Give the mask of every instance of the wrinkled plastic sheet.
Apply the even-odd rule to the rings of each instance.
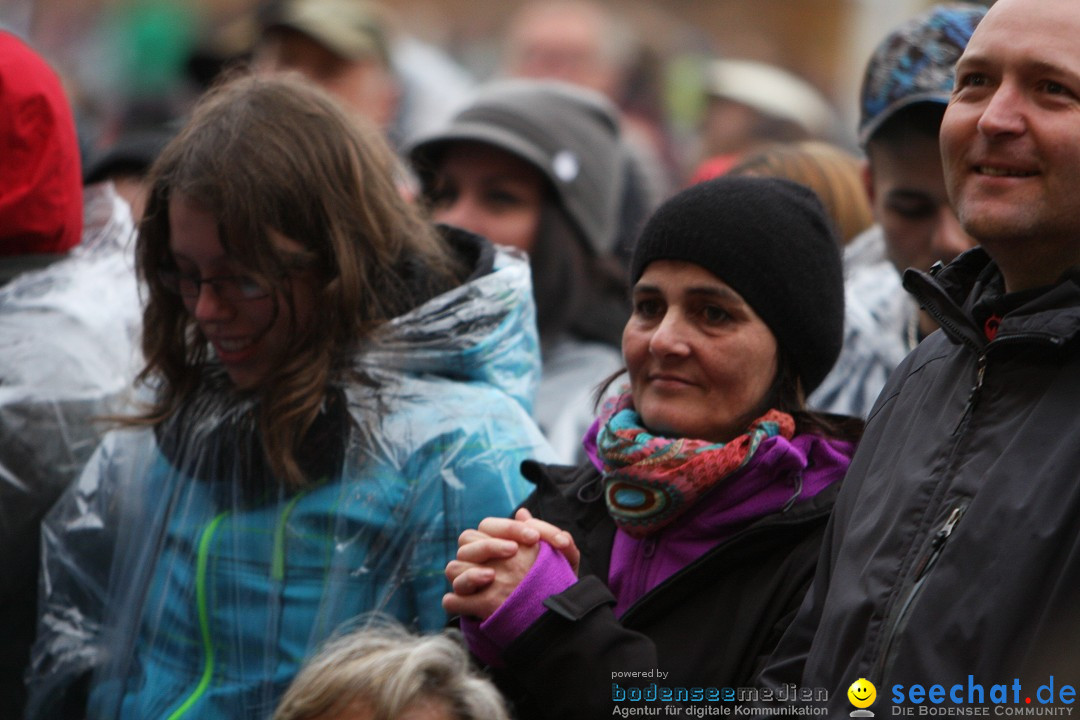
[[[62,492],[73,482],[99,443],[104,427],[97,419],[120,410],[136,368],[138,329],[141,312],[133,264],[133,228],[128,207],[108,185],[101,185],[84,191],[84,228],[80,245],[65,257],[39,269],[22,272],[0,288],[0,438],[0,626],[4,627],[3,655],[0,659],[0,691],[9,709],[21,707],[23,693],[21,676],[33,636],[41,518]]]
[[[108,185],[86,191],[83,243],[66,258],[37,271],[24,273],[0,289],[0,449],[0,577],[9,579],[0,588],[0,599],[22,587],[12,580],[35,572],[37,523],[62,490],[73,481],[97,445],[104,427],[94,419],[118,410],[136,369],[138,325],[141,313],[132,256],[133,230],[129,210]]]
[[[448,590],[443,568],[455,552],[459,533],[489,515],[507,515],[529,490],[518,469],[525,458],[551,459],[551,451],[527,412],[539,367],[527,266],[521,259],[501,254],[496,272],[438,298],[395,321],[359,355],[358,365],[379,389],[361,383],[333,391],[306,445],[316,449],[300,458],[310,476],[321,479],[301,492],[287,492],[271,481],[255,430],[255,402],[232,395],[222,371],[208,371],[201,396],[175,419],[155,429],[128,429],[109,433],[80,477],[44,520],[43,606],[31,672],[31,717],[57,717],[57,708],[89,677],[89,714],[94,718],[267,717],[304,659],[338,628],[371,611],[389,615],[417,630],[436,630],[446,623],[440,597]]]

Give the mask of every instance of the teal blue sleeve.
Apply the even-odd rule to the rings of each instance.
[[[551,451],[539,435],[524,431],[517,434],[503,433],[493,438],[483,433],[460,432],[440,436],[425,446],[417,458],[417,472],[410,518],[415,534],[411,545],[413,556],[411,579],[418,626],[423,631],[437,630],[446,624],[447,618],[441,606],[441,597],[450,589],[444,573],[446,564],[456,556],[458,538],[462,531],[476,527],[486,516],[508,517],[531,491],[531,485],[521,476],[520,465],[526,459],[548,456]]]

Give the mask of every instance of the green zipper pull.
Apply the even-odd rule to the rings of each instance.
[[[201,532],[198,547],[196,575],[196,600],[201,637],[205,653],[203,673],[197,686],[181,705],[168,716],[168,720],[176,720],[186,714],[201,697],[209,686],[213,676],[214,666],[214,655],[207,604],[206,578],[209,552],[214,534],[229,512],[225,511],[216,516]]]

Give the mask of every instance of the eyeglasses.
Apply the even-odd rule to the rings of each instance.
[[[271,294],[272,290],[254,277],[241,275],[206,278],[184,274],[174,269],[163,269],[158,271],[158,277],[165,289],[186,299],[192,300],[198,298],[204,285],[211,285],[219,298],[227,302],[240,302],[265,298]]]

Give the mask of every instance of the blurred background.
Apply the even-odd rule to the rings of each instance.
[[[704,104],[705,66],[710,59],[731,58],[758,60],[780,67],[807,81],[829,101],[837,115],[830,141],[854,149],[858,91],[863,68],[875,44],[895,25],[932,4],[925,0],[596,0],[624,21],[637,38],[624,103],[653,118],[668,133],[680,174],[689,172],[701,156],[699,131]],[[26,38],[61,71],[77,109],[83,141],[91,148],[105,146],[136,116],[151,119],[179,114],[223,66],[249,53],[257,33],[255,12],[258,0],[0,0],[0,24]],[[381,4],[395,30],[442,52],[472,80],[479,82],[498,74],[508,26],[523,0],[387,0]]]

